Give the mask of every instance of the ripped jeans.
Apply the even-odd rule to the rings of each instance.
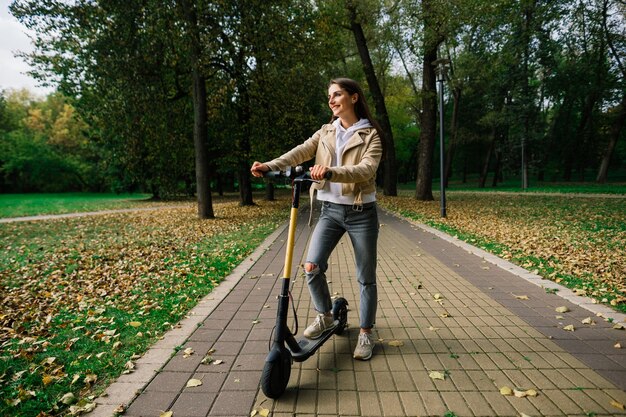
[[[332,307],[329,289],[325,273],[328,268],[328,260],[332,252],[345,232],[349,235],[354,249],[356,266],[356,276],[360,290],[360,327],[366,329],[372,328],[375,322],[377,303],[376,270],[377,260],[377,243],[379,228],[376,203],[365,204],[362,211],[355,211],[351,205],[342,205],[323,201],[321,215],[312,235],[306,262],[316,266],[309,272],[305,271],[308,285],[315,309],[322,314],[331,311]]]

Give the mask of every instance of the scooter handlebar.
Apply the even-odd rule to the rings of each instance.
[[[286,170],[282,171],[268,171],[264,173],[264,178],[275,179],[283,179],[287,178],[294,179],[300,177],[303,179],[310,179],[310,171],[305,171],[303,166],[297,166],[295,167],[291,167]],[[329,171],[325,175],[325,179],[330,179],[333,173]]]

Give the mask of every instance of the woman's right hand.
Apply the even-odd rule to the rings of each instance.
[[[269,167],[267,165],[257,161],[255,161],[252,166],[250,170],[253,176],[256,177],[263,177],[264,173],[269,171]]]

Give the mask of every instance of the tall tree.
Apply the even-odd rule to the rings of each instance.
[[[214,218],[210,185],[208,140],[207,121],[207,101],[206,82],[201,65],[202,56],[200,30],[198,23],[197,3],[192,4],[190,0],[182,0],[181,4],[187,24],[187,32],[190,48],[190,64],[192,72],[194,120],[193,132],[195,156],[196,188],[199,218],[204,219]]]
[[[383,131],[381,135],[384,143],[385,155],[383,163],[384,176],[383,181],[384,185],[383,189],[386,196],[397,196],[397,168],[395,148],[391,126],[383,93],[373,65],[365,34],[362,26],[359,12],[357,9],[357,3],[353,0],[346,0],[346,8],[349,16],[350,28],[353,34],[361,60],[363,68],[375,106],[377,118]]]

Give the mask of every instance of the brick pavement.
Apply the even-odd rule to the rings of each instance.
[[[110,387],[92,416],[109,415],[117,403],[129,404],[124,416],[159,416],[162,411],[171,410],[174,417],[227,416],[249,416],[252,410],[269,411],[271,416],[444,416],[591,416],[626,415],[615,403],[626,404],[626,350],[612,347],[619,342],[626,347],[626,332],[617,330],[593,313],[597,310],[623,321],[625,316],[602,309],[562,288],[555,294],[548,294],[542,286],[552,287],[556,285],[446,236],[381,212],[378,278],[379,304],[374,357],[365,363],[351,359],[358,332],[358,289],[354,275],[352,247],[345,237],[331,257],[328,275],[332,294],[345,297],[350,302],[349,323],[354,325],[341,336],[333,336],[310,360],[294,364],[287,392],[277,401],[265,398],[258,386],[275,317],[286,233],[278,230],[241,270],[218,288],[173,335],[167,335],[163,346],[155,346],[137,366],[137,375],[125,375]],[[301,268],[294,268],[293,296],[302,328],[314,317]],[[295,265],[303,264],[309,231],[304,224],[308,216],[301,214],[294,256]],[[502,386],[537,390],[538,396],[521,398],[499,394]],[[199,363],[207,350],[214,349],[213,358],[224,363],[207,365]],[[192,378],[203,380],[201,387],[185,388],[186,382]],[[197,353],[185,359],[183,350],[191,346]],[[581,319],[591,316],[596,325],[582,325]],[[557,306],[568,306],[571,312],[555,313]],[[430,372],[439,372],[445,379],[431,379]],[[562,330],[568,323],[575,325],[575,332]]]

